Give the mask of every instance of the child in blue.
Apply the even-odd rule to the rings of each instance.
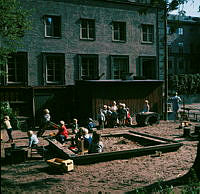
[[[33,132],[34,131],[29,131],[27,132],[29,139],[29,143],[28,147],[30,148],[35,147],[37,147],[37,145],[39,142],[38,138],[37,137]]]

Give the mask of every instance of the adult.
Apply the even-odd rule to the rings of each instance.
[[[178,114],[180,106],[180,102],[182,101],[180,97],[179,97],[177,92],[176,91],[175,96],[171,97],[169,100],[172,104],[174,118],[174,122],[176,122],[177,117],[178,119]]]

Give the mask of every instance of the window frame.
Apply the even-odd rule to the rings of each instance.
[[[44,71],[43,69],[44,75],[44,84],[47,85],[63,85],[65,82],[65,55],[62,53],[42,53],[43,55],[43,67]],[[53,66],[53,71],[54,69],[53,75],[54,79],[53,81],[49,80],[48,79],[49,76],[48,73],[50,70],[48,68],[48,57],[55,57]],[[55,59],[58,58],[60,58],[60,63],[58,68],[59,70],[58,74],[60,75],[56,75],[56,70],[55,66],[58,65],[54,62],[57,61],[59,61]],[[56,76],[61,78],[59,79],[61,80],[56,80]]]
[[[78,55],[79,63],[79,79],[88,80],[96,80],[99,76],[99,56],[96,54],[80,54]],[[88,69],[87,70],[87,75],[84,75],[83,70],[83,61],[84,57],[86,60],[90,59],[94,59],[95,61],[95,66],[93,72],[95,73],[92,75],[90,75],[90,69]],[[90,68],[91,66],[90,62],[88,60],[87,62],[87,66]],[[89,62],[89,65],[88,63]]]
[[[152,24],[142,24],[141,27],[141,42],[147,44],[153,44],[154,42],[154,25]],[[144,40],[144,34],[145,32],[146,33],[147,40]],[[147,30],[148,31],[144,32],[144,28],[145,26]],[[151,39],[152,39],[150,42],[150,36],[151,34]],[[152,32],[150,32],[150,30],[151,28]]]
[[[13,54],[7,59],[6,70],[6,74],[5,78],[6,78],[5,80],[6,84],[11,85],[24,85],[26,84],[28,79],[27,78],[27,71],[28,61],[27,52],[18,52]],[[15,67],[13,68],[14,70],[14,75],[15,79],[19,79],[15,77],[20,77],[18,76],[20,75],[16,75],[20,73],[22,77],[22,80],[21,81],[15,80],[17,81],[9,81],[9,69],[11,69],[7,66],[9,66],[9,60],[12,60],[10,59],[14,59]],[[18,70],[19,68],[16,67],[20,64],[17,64],[17,57],[21,56],[19,55],[23,56],[23,65],[22,63],[23,67],[21,68],[20,69],[22,70]]]
[[[62,35],[61,30],[61,16],[59,15],[45,15],[43,16],[44,18],[45,34],[45,38],[61,38],[61,33]],[[52,26],[53,26],[51,29],[51,31],[54,31],[50,33],[53,33],[49,35],[48,33],[47,24],[47,18],[52,18],[52,22],[53,22]],[[54,22],[56,19],[60,21],[59,22],[58,24],[54,23]],[[56,28],[58,32],[57,31],[58,35],[56,35],[56,30],[55,30]],[[54,17],[54,21],[53,19]]]
[[[128,74],[130,70],[129,67],[130,69],[129,64],[129,56],[127,55],[112,55],[110,56],[111,62],[110,66],[111,72],[111,79],[115,80],[124,79],[125,74]],[[121,72],[123,68],[121,68],[121,63],[119,69],[118,67],[119,71],[118,69],[119,73],[118,78],[114,78],[116,77],[115,74],[115,69],[117,69],[117,67],[114,67],[116,63],[115,62],[114,60],[119,60],[117,59],[122,59],[127,60],[126,63],[127,61],[126,68],[125,66],[126,72],[124,74],[122,73]]]
[[[120,21],[112,21],[112,41],[115,42],[122,42],[122,43],[127,41],[127,33],[126,26],[126,22]],[[115,36],[117,32],[117,39]],[[115,28],[116,27],[118,28]]]
[[[182,27],[178,27],[177,30],[177,34],[181,36],[184,35],[184,28]]]
[[[95,19],[93,19],[81,18],[80,21],[80,40],[89,40],[94,41],[96,38],[96,24]],[[82,35],[84,34],[83,31],[85,29],[87,36],[85,37]],[[83,22],[86,22],[86,27],[83,27]],[[91,37],[89,36],[92,35]]]

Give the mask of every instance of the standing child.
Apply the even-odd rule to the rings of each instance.
[[[40,137],[44,134],[45,130],[49,127],[50,119],[51,119],[50,112],[48,109],[44,109],[43,111],[44,113],[41,119],[41,125],[39,130],[37,134],[38,137]]]
[[[104,129],[104,124],[106,119],[104,114],[101,108],[98,115],[98,120],[99,124],[98,128],[100,129]]]
[[[144,104],[144,108],[142,112],[149,112],[150,111],[150,107],[149,102],[148,100],[145,100]]]
[[[79,124],[78,126],[78,121],[75,117],[73,120],[72,127],[72,133],[75,134],[78,132]]]
[[[11,125],[9,116],[5,116],[4,118],[4,122],[5,128],[7,131],[7,132],[9,139],[7,142],[8,143],[12,143],[13,142],[12,131],[12,126]]]

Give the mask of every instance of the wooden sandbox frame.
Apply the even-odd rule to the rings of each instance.
[[[129,131],[121,133],[116,133],[102,134],[102,138],[105,137],[120,137],[122,136],[128,139],[130,139],[137,142],[141,142],[139,143],[145,147],[141,148],[125,150],[117,151],[107,152],[88,154],[80,155],[76,154],[68,148],[64,147],[57,141],[55,139],[47,138],[46,139],[54,152],[60,157],[58,158],[66,159],[70,159],[74,161],[74,164],[87,164],[100,162],[113,160],[118,159],[126,159],[128,158],[141,156],[154,154],[157,152],[162,152],[162,153],[175,151],[179,149],[182,145],[183,144],[176,141],[164,138],[154,136],[147,134],[132,131]]]

